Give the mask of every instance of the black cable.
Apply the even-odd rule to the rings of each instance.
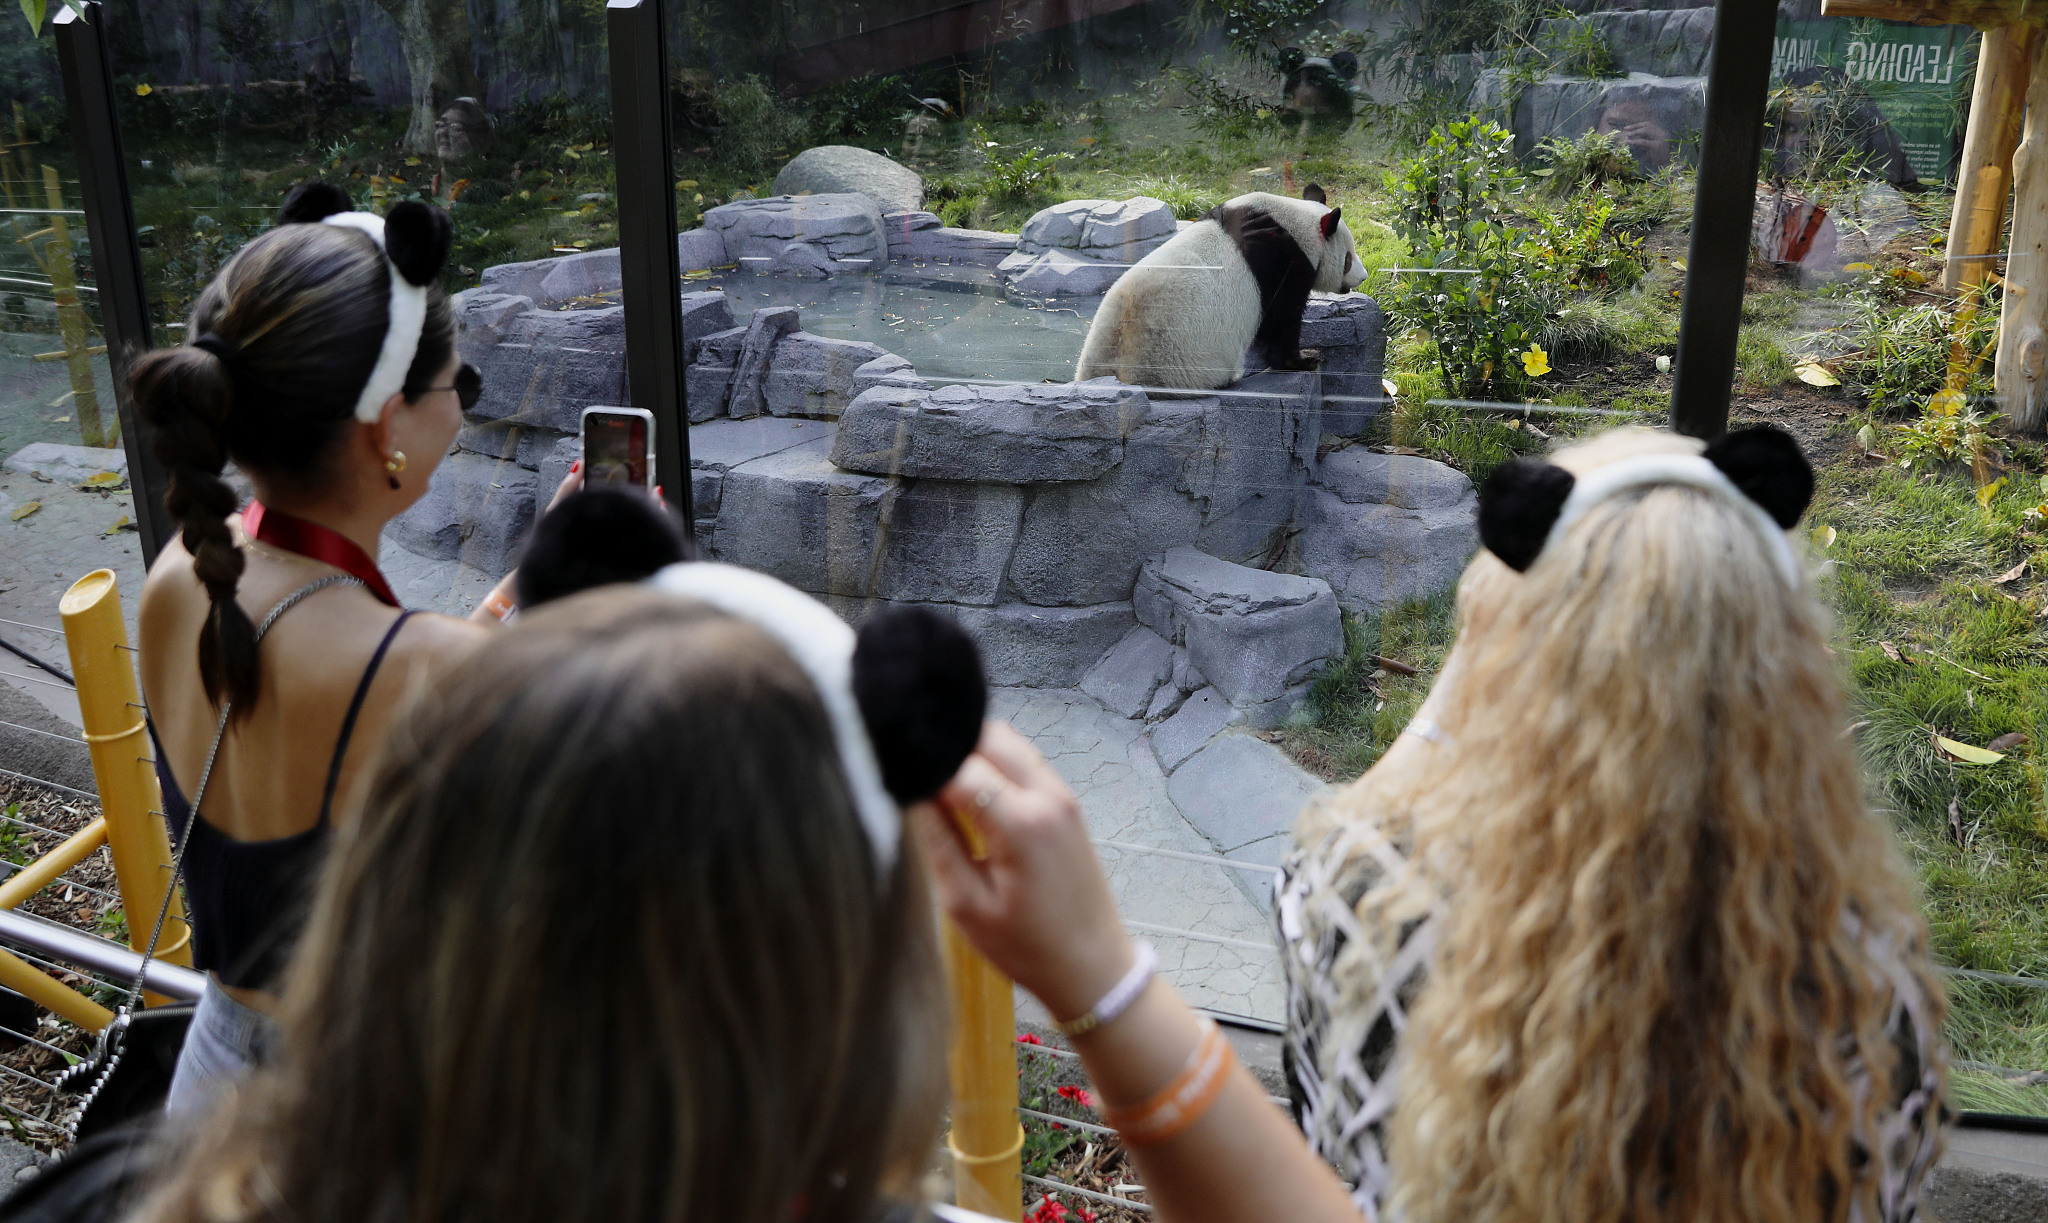
[[[0,638],[0,647],[5,649],[31,664],[46,671],[62,680],[66,684],[76,688],[76,682],[73,677],[63,671],[5,640]]]

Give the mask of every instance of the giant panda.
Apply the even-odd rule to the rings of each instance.
[[[1294,123],[1308,121],[1317,125],[1347,126],[1353,117],[1355,101],[1352,84],[1359,67],[1357,57],[1349,51],[1340,51],[1328,57],[1308,56],[1299,48],[1286,48],[1278,55],[1278,65],[1285,75],[1282,87],[1282,116]]]
[[[1365,276],[1350,232],[1318,186],[1311,184],[1300,200],[1267,193],[1250,193],[1225,202],[1132,266],[1111,286],[1091,324],[1076,371],[1077,381],[1110,375],[1132,385],[1214,390],[1245,376],[1247,351],[1256,343],[1266,366],[1276,369],[1309,369],[1299,349],[1302,318],[1311,291],[1350,292]]]

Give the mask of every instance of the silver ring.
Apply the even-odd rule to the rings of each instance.
[[[1007,780],[1000,780],[976,794],[973,801],[978,810],[986,811],[996,799],[1008,786]]]

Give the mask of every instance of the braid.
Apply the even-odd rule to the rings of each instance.
[[[254,626],[237,601],[237,586],[246,562],[226,521],[237,509],[237,495],[222,477],[228,456],[223,433],[235,403],[231,380],[220,356],[193,346],[152,351],[139,360],[133,376],[134,399],[155,433],[155,451],[171,475],[165,506],[180,522],[182,542],[193,558],[195,574],[206,588],[212,605],[199,641],[199,669],[207,696],[217,707],[225,698],[244,712],[254,704],[260,677]]]

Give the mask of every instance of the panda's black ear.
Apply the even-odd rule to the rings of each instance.
[[[1307,201],[1322,204],[1327,204],[1327,196],[1324,190],[1319,184],[1311,183],[1303,189],[1302,198]]]
[[[1811,500],[1814,487],[1813,469],[1790,434],[1773,426],[1762,425],[1729,432],[1708,445],[1702,454],[1738,488],[1765,509],[1782,529],[1790,529],[1797,523]]]
[[[1340,51],[1330,56],[1330,61],[1333,68],[1342,79],[1349,81],[1355,77],[1359,66],[1357,56],[1349,51]]]
[[[279,224],[316,223],[327,217],[352,210],[353,204],[349,196],[340,187],[318,180],[300,184],[292,189],[280,209]]]
[[[590,485],[568,496],[539,519],[523,546],[515,576],[518,604],[528,608],[604,584],[642,581],[672,563],[693,558],[691,545],[674,513],[639,489],[612,485]]]
[[[1320,225],[1321,235],[1326,241],[1330,239],[1341,221],[1341,207],[1333,207],[1321,218]]]
[[[1300,48],[1290,47],[1281,50],[1278,54],[1276,61],[1281,72],[1285,74],[1291,74],[1297,71],[1305,61],[1305,54]]]
[[[884,786],[899,803],[905,805],[933,797],[956,774],[979,740],[987,706],[987,687],[977,646],[955,620],[927,608],[912,606],[879,611],[860,627],[852,660],[852,687],[881,769]]]
[[[1518,458],[1495,469],[1478,491],[1480,538],[1489,551],[1518,572],[1526,571],[1540,553],[1576,480],[1572,474],[1559,466]]]
[[[452,247],[452,223],[444,211],[417,201],[405,201],[393,207],[385,218],[385,250],[392,263],[409,283],[423,287],[431,283],[438,277]]]

